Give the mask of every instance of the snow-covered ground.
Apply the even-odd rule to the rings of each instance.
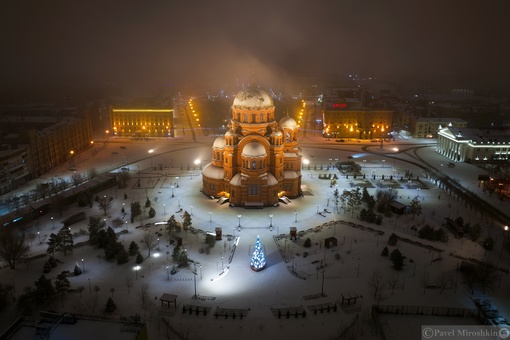
[[[220,205],[200,193],[201,181],[199,166],[194,170],[194,159],[208,162],[212,139],[202,138],[201,143],[191,145],[172,140],[157,144],[116,140],[104,145],[95,157],[81,155],[77,165],[84,171],[93,164],[101,169],[103,164],[122,163],[123,158],[142,159],[150,147],[157,150],[151,157],[129,165],[134,176],[127,190],[109,189],[99,195],[113,197],[112,206],[106,217],[110,226],[116,218],[129,219],[129,207],[132,200],[140,200],[143,205],[147,196],[158,214],[152,219],[148,218],[119,226],[117,231],[127,228],[128,232],[118,239],[127,247],[132,240],[140,242],[143,231],[134,227],[150,222],[165,221],[173,214],[181,222],[184,209],[192,214],[192,227],[211,233],[218,227],[222,228],[223,240],[217,242],[208,255],[200,250],[205,247],[203,233],[181,232],[184,248],[197,265],[194,276],[195,265],[170,275],[172,246],[165,235],[160,239],[158,249],[135,271],[134,257],[124,266],[102,260],[103,251],[86,246],[77,246],[70,255],[57,254],[61,263],[47,276],[53,280],[63,269],[72,271],[76,263],[85,268],[82,275],[70,278],[72,288],[83,287],[83,293],[71,293],[64,301],[64,306],[58,301],[47,309],[101,315],[108,297],[112,297],[117,306],[116,316],[127,317],[136,313],[141,314],[147,322],[151,339],[166,338],[167,328],[161,318],[168,320],[170,327],[190,339],[215,338],[232,339],[236,338],[249,339],[314,338],[321,339],[339,338],[348,329],[362,339],[378,338],[369,312],[375,302],[367,281],[374,272],[380,272],[384,278],[397,282],[393,290],[387,286],[379,303],[474,308],[469,293],[461,283],[461,276],[455,271],[460,261],[455,255],[493,261],[503,267],[508,266],[510,258],[508,252],[499,257],[503,233],[501,228],[424,179],[429,189],[398,189],[400,202],[407,203],[418,194],[423,208],[423,215],[385,218],[381,226],[358,221],[350,212],[334,206],[333,190],[350,190],[355,182],[342,176],[335,187],[330,187],[330,181],[318,179],[319,174],[338,173],[338,170],[303,170],[303,185],[306,195],[280,207],[251,210]],[[421,170],[405,160],[417,162],[412,152],[406,153],[404,149],[413,147],[397,143],[386,145],[342,145],[340,150],[334,142],[317,145],[313,137],[303,141],[303,155],[313,164],[322,164],[324,168],[336,158],[343,160],[353,154],[367,176],[401,174],[407,170],[422,175]],[[466,239],[460,240],[451,237],[447,244],[430,242],[417,238],[411,227],[429,224],[438,228],[443,217],[459,217],[472,223],[479,222],[484,226],[484,234],[497,237],[495,250],[486,253],[482,247]],[[45,257],[13,270],[6,268],[0,269],[0,284],[15,284],[17,297],[41,275]],[[407,257],[403,270],[398,272],[393,270],[389,259],[380,255],[392,231],[401,236],[443,249],[441,253],[400,241],[396,247]],[[54,229],[50,214],[40,219],[32,228],[44,236],[57,231],[61,220],[79,211],[85,211],[87,216],[102,216],[97,206],[83,210],[73,205],[61,217],[54,216]],[[509,275],[504,274],[488,297],[499,307],[502,314],[510,317]],[[250,269],[250,258],[257,235],[261,240],[266,252],[267,267],[258,273]],[[452,176],[465,176],[475,184],[469,187],[483,196],[475,181],[480,169],[459,163],[456,168],[440,169]],[[454,271],[458,284],[444,289],[424,289],[424,276],[432,286],[441,273]],[[355,306],[314,313],[311,306],[340,303],[343,296],[360,296]],[[249,312],[244,319],[216,317],[212,314],[218,308],[245,309]],[[271,312],[274,308],[295,308],[305,309],[308,315],[280,319]],[[419,155],[437,168],[445,160],[430,147],[419,149]],[[182,314],[183,304],[211,307],[209,315]],[[177,294],[177,307],[162,307],[159,298],[164,293]],[[16,316],[11,305],[0,319],[0,330],[5,329]],[[144,284],[148,287],[152,303],[145,309],[141,307],[139,295]],[[35,238],[31,245],[31,254],[45,253],[46,245]],[[329,249],[325,248],[323,240],[335,236],[339,245]],[[296,241],[288,239],[291,226],[304,234]],[[72,226],[73,233],[87,228],[87,221],[82,221]],[[310,248],[303,248],[303,240],[309,237],[313,243]],[[405,334],[406,339],[419,339],[422,334]],[[87,240],[87,236],[75,236],[75,243]],[[148,230],[165,232],[160,226],[152,226]],[[162,164],[162,170],[153,171],[154,164]],[[123,205],[128,211],[126,218],[121,212]],[[415,324],[426,323],[424,319],[415,319]],[[134,185],[139,175],[141,187]],[[369,192],[374,195],[376,189],[370,187]],[[127,145],[127,149],[119,149],[119,145]]]

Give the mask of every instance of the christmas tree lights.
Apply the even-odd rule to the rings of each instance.
[[[260,241],[260,237],[258,235],[257,238],[254,248],[253,254],[251,258],[250,265],[251,269],[255,271],[259,271],[263,269],[266,265],[266,261],[265,257],[264,250]]]

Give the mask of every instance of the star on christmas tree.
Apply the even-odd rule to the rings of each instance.
[[[255,271],[259,271],[263,269],[266,265],[266,261],[265,257],[264,250],[260,241],[260,237],[258,235],[257,238],[254,248],[253,254],[251,258],[250,265],[251,269]]]

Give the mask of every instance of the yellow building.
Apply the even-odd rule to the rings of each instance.
[[[113,134],[120,137],[135,137],[139,138],[154,137],[173,137],[173,109],[165,108],[111,108],[110,111]]]
[[[391,131],[392,125],[393,111],[373,110],[355,110],[345,109],[331,110],[323,109],[323,136],[326,138],[351,138],[368,139],[384,137]]]
[[[298,126],[294,119],[287,117],[282,118],[279,123],[275,121],[274,115],[275,107],[271,97],[263,90],[255,86],[251,86],[237,93],[231,108],[232,117],[225,135],[217,138],[214,142],[212,148],[212,162],[205,166],[202,173],[203,181],[203,193],[209,196],[228,198],[232,206],[263,207],[277,204],[280,197],[285,196],[293,198],[301,195],[301,152],[298,146]]]

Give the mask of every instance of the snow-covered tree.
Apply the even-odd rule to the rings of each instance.
[[[254,271],[258,271],[262,270],[265,266],[266,265],[266,261],[265,257],[264,250],[260,241],[260,237],[258,235],[257,238],[254,248],[253,254],[251,258],[250,265],[250,266]]]

